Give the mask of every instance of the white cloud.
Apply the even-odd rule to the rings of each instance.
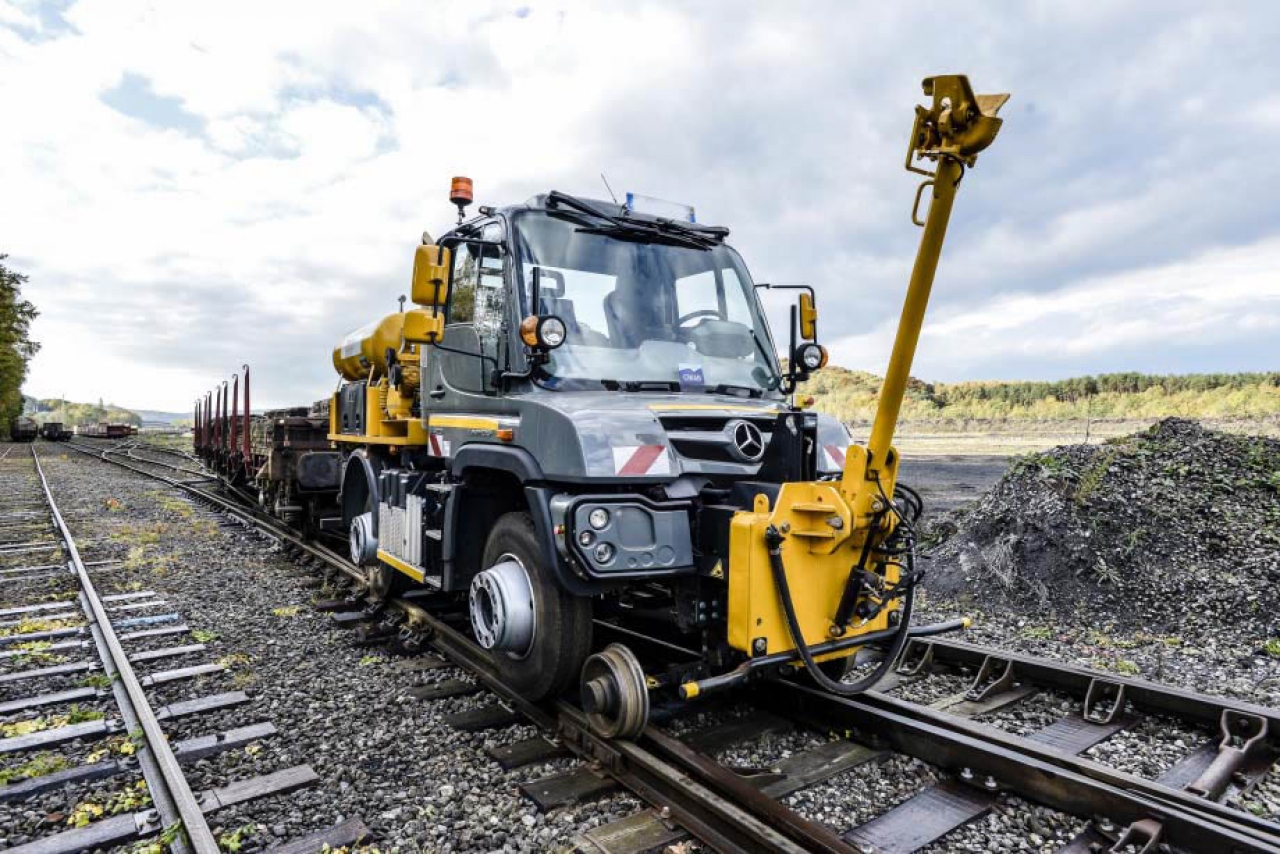
[[[1277,111],[1255,84],[1275,69],[1271,37],[1280,16],[1269,4],[1218,10],[1191,4],[1117,7],[1051,2],[943,21],[926,10],[843,3],[751,8],[721,1],[698,4],[553,2],[509,3],[307,3],[77,3],[62,14],[70,26],[48,29],[31,6],[0,2],[0,167],[9,204],[0,209],[0,251],[32,278],[27,293],[44,312],[34,331],[44,342],[28,391],[176,409],[247,359],[263,403],[281,404],[321,396],[333,383],[327,352],[341,333],[392,307],[407,285],[412,245],[424,227],[437,234],[454,219],[444,195],[452,174],[471,174],[481,203],[516,202],[553,187],[600,196],[602,170],[616,187],[693,202],[704,219],[725,223],[759,279],[814,283],[837,358],[861,366],[879,360],[911,263],[916,233],[907,220],[913,180],[901,172],[902,150],[921,76],[968,69],[979,89],[1013,89],[1002,138],[965,182],[941,272],[921,367],[950,377],[993,368],[971,342],[981,338],[988,353],[1084,352],[1098,364],[1121,370],[1166,322],[1200,340],[1225,340],[1244,329],[1243,363],[1274,368],[1275,355],[1258,343],[1275,328],[1274,303],[1258,311],[1262,284],[1224,263],[1213,301],[1149,286],[1141,271],[1210,264],[1213,246],[1262,245],[1280,217],[1280,203],[1253,188],[1280,180],[1280,167],[1258,156],[1257,136]],[[191,118],[191,128],[161,128],[145,113],[127,117],[100,100],[130,75]],[[1103,308],[1134,318],[1126,328],[1107,321]],[[1042,364],[1045,373],[1072,369],[1061,361]],[[776,322],[785,304],[769,301]]]
[[[962,378],[971,366],[1005,363],[1016,374],[1022,359],[1045,365],[1114,349],[1159,348],[1193,340],[1197,346],[1233,347],[1280,326],[1280,239],[1273,237],[1249,246],[1211,251],[1186,261],[1089,279],[1048,293],[1014,293],[935,313],[926,321],[913,374],[942,380]],[[835,361],[875,371],[883,371],[896,329],[896,319],[867,334],[839,338],[830,345]],[[1280,346],[1272,347],[1270,357],[1280,356]]]

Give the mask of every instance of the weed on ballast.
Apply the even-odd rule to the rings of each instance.
[[[21,764],[16,766],[0,769],[0,786],[21,780],[38,777],[64,770],[70,766],[70,761],[64,756],[47,752],[37,754]]]

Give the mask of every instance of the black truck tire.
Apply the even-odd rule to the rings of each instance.
[[[534,599],[535,628],[531,647],[525,657],[515,657],[505,652],[492,652],[491,657],[503,680],[527,699],[536,701],[555,696],[577,682],[583,663],[592,648],[592,611],[590,599],[571,595],[556,583],[537,540],[533,521],[528,513],[512,512],[502,516],[491,530],[484,549],[483,565],[490,568],[505,555],[512,555],[525,567]]]

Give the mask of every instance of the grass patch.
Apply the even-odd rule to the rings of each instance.
[[[79,682],[79,687],[91,687],[96,689],[103,690],[110,688],[112,683],[112,678],[104,673],[97,673],[83,677]]]
[[[43,752],[37,754],[22,764],[8,768],[0,769],[0,786],[20,780],[42,776],[60,771],[70,767],[70,762],[66,757],[53,753]]]
[[[66,628],[83,626],[83,623],[77,620],[57,620],[29,617],[23,619],[18,626],[4,629],[0,629],[0,637],[5,637],[49,631],[53,631]]]
[[[1280,658],[1280,639],[1268,639],[1264,644],[1264,651],[1269,655],[1273,657]]]
[[[1111,446],[1099,455],[1081,475],[1074,494],[1073,499],[1077,506],[1083,507],[1087,505],[1121,450],[1121,446]]]
[[[154,554],[149,543],[131,546],[128,555],[121,565],[126,569],[136,571],[150,571],[153,575],[162,576],[168,574],[173,566],[173,558],[167,555]],[[142,582],[134,582],[139,585],[139,590]]]
[[[137,546],[148,545],[154,545],[160,542],[162,535],[166,532],[167,526],[162,523],[154,523],[147,525],[126,525],[110,535],[109,539],[116,542]]]
[[[289,606],[274,608],[271,613],[276,617],[287,618],[297,616],[301,610],[301,605],[292,605]]]
[[[74,703],[66,714],[51,715],[22,720],[6,724],[0,724],[0,737],[9,738],[22,736],[84,722],[103,719],[105,715],[100,711],[89,709],[83,709]]]
[[[117,736],[104,742],[96,749],[88,754],[85,760],[87,764],[95,764],[113,755],[127,757],[135,755],[140,748],[138,740],[125,736]]]
[[[219,836],[218,841],[219,847],[228,852],[240,852],[247,838],[255,832],[257,826],[253,824],[245,824],[231,831],[225,832]]]
[[[185,519],[190,519],[194,514],[194,508],[187,502],[159,491],[151,491],[146,494],[152,497],[163,510],[177,515]]]
[[[104,804],[88,801],[80,802],[72,811],[66,823],[73,828],[83,828],[106,815],[116,815],[127,812],[133,812],[148,806],[152,803],[145,781],[140,781],[113,794]]]
[[[203,643],[209,643],[218,639],[220,634],[212,631],[200,629],[191,630],[191,636],[196,642]]]

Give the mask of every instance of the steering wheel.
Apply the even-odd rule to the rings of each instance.
[[[711,316],[719,318],[721,313],[717,310],[707,309],[693,311],[678,318],[677,327],[683,327],[687,321],[703,316]]]

